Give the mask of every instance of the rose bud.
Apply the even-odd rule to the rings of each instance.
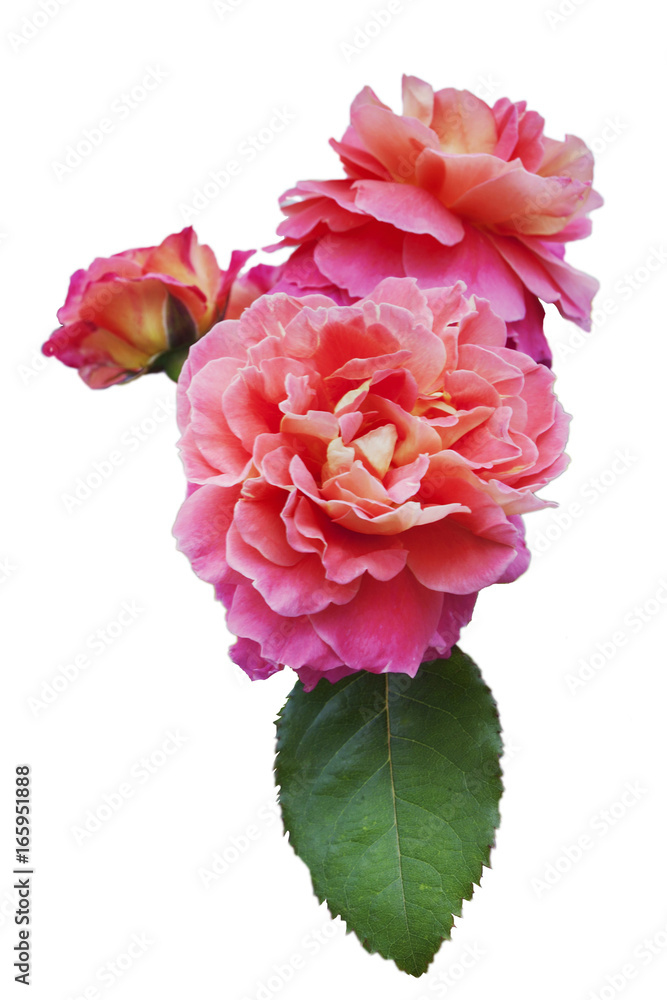
[[[66,301],[57,314],[61,325],[43,346],[43,353],[79,370],[80,377],[92,388],[103,388],[129,381],[148,372],[163,371],[176,379],[191,346],[224,317],[233,281],[253,251],[234,251],[227,271],[221,271],[211,247],[199,243],[193,229],[189,227],[176,234],[170,235],[158,246],[128,250],[105,258],[96,258],[88,268],[76,271],[72,276]]]

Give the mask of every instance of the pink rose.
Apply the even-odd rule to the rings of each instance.
[[[464,281],[469,291],[487,298],[495,312],[508,322],[509,343],[540,361],[550,362],[551,355],[542,330],[544,313],[540,300],[555,304],[563,315],[589,330],[591,301],[599,283],[564,262],[564,243],[587,236],[591,224],[585,215],[603,202],[592,188],[593,156],[582,140],[570,135],[561,142],[543,136],[544,120],[523,102],[513,103],[502,97],[492,108],[471,93],[447,88],[434,93],[431,86],[415,77],[403,77],[403,115],[394,114],[367,86],[352,103],[351,123],[341,142],[331,141],[343,163],[348,179],[302,182],[282,196],[281,205],[287,217],[277,231],[284,239],[278,246],[299,246],[299,250],[286,265],[283,278],[307,290],[331,283],[355,297],[366,295],[385,276],[414,276],[424,288]]]
[[[210,247],[199,244],[194,230],[190,227],[165,239],[159,246],[129,250],[109,257],[95,259],[88,269],[75,272],[72,277],[66,302],[57,315],[62,325],[43,346],[43,353],[78,369],[81,377],[92,388],[103,388],[132,379],[151,370],[161,370],[170,351],[185,351],[222,317],[232,282],[251,253],[235,251],[227,272],[221,271]]]
[[[192,348],[178,383],[178,411],[182,455],[189,488],[174,529],[179,546],[228,610],[228,626],[240,638],[231,655],[254,678],[266,677],[288,663],[311,689],[323,674],[332,681],[358,670],[415,674],[421,661],[447,655],[471,616],[477,592],[492,583],[513,580],[528,564],[519,514],[548,505],[534,493],[564,469],[568,419],[553,394],[553,373],[527,356],[505,347],[506,326],[485,301],[464,297],[465,286],[419,290],[415,279],[387,279],[357,304],[341,306],[322,294],[297,299],[283,294],[262,296],[236,320],[222,322]]]

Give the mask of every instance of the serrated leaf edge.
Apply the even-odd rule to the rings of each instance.
[[[478,876],[468,884],[458,909],[452,909],[452,926],[448,934],[441,937],[429,960],[420,971],[414,972],[402,966],[396,959],[369,945],[368,938],[363,938],[349,922],[339,909],[332,907],[324,892],[320,891],[315,876],[307,862],[301,856],[298,843],[298,837],[287,826],[281,794],[282,787],[279,780],[281,741],[281,730],[290,696],[280,710],[276,718],[276,755],[273,770],[285,835],[295,854],[308,868],[314,893],[320,904],[325,904],[333,919],[340,917],[346,928],[346,934],[354,933],[362,946],[370,954],[379,954],[384,958],[394,962],[399,969],[416,978],[420,977],[428,971],[444,942],[451,940],[451,933],[456,925],[455,921],[462,916],[463,902],[472,900],[475,886],[481,886],[481,881],[485,868],[491,870],[491,852],[496,846],[497,825],[492,839],[485,849],[486,860],[481,862]],[[502,728],[497,704],[491,690],[485,682],[476,663],[455,646],[451,653],[459,652],[472,662],[477,673],[478,681],[489,697],[496,722],[495,730],[498,736],[502,737]],[[385,673],[385,709],[389,723],[388,673]],[[503,772],[499,766],[500,800],[504,792]],[[394,826],[397,830],[395,799],[394,795]],[[501,738],[500,759],[505,751]],[[319,712],[311,724],[315,723],[319,717]],[[394,784],[392,779],[392,794],[394,794]]]

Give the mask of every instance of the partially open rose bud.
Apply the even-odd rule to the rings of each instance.
[[[79,270],[72,275],[66,302],[57,314],[61,325],[43,346],[43,353],[79,370],[80,377],[92,388],[105,388],[153,371],[164,371],[176,378],[191,345],[210,330],[224,315],[232,284],[252,251],[234,251],[227,271],[221,271],[211,247],[200,244],[193,229],[189,227],[179,233],[170,235],[158,246],[130,250],[105,258],[96,258],[88,269]]]

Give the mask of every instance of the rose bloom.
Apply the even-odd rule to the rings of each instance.
[[[277,230],[284,240],[273,247],[299,246],[284,272],[284,280],[315,291],[330,283],[355,297],[365,296],[385,276],[416,276],[421,287],[443,286],[462,279],[470,291],[486,298],[508,324],[509,344],[548,364],[552,358],[543,333],[543,302],[554,303],[563,315],[590,330],[591,301],[599,283],[564,262],[564,243],[587,236],[591,226],[586,214],[603,202],[592,188],[593,155],[581,139],[569,135],[561,142],[543,136],[544,119],[521,102],[499,99],[492,108],[471,93],[450,88],[434,92],[431,86],[415,77],[403,77],[403,115],[395,114],[367,87],[353,100],[350,125],[340,142],[330,141],[342,160],[348,179],[302,182],[284,194],[280,202],[287,217]]]
[[[464,296],[465,286],[420,290],[414,279],[386,279],[357,304],[340,306],[326,296],[263,295],[237,320],[223,321],[192,348],[178,384],[178,414],[188,494],[173,529],[181,550],[227,608],[229,629],[239,637],[231,656],[255,680],[290,665],[310,690],[324,674],[331,682],[356,671],[415,673],[422,661],[448,655],[471,616],[478,590],[491,584],[511,581],[529,562],[519,515],[548,505],[534,493],[563,469],[568,420],[553,393],[553,373],[527,356],[505,347],[506,325],[484,301]]]
[[[66,302],[57,315],[62,325],[42,347],[44,355],[57,357],[67,365],[78,369],[81,377],[92,388],[103,388],[132,379],[151,370],[161,370],[161,361],[172,351],[184,351],[223,317],[232,282],[252,252],[233,252],[228,270],[222,272],[210,247],[199,243],[193,229],[189,227],[177,234],[170,235],[158,246],[125,251],[106,258],[96,258],[88,269],[79,270],[72,275]]]

